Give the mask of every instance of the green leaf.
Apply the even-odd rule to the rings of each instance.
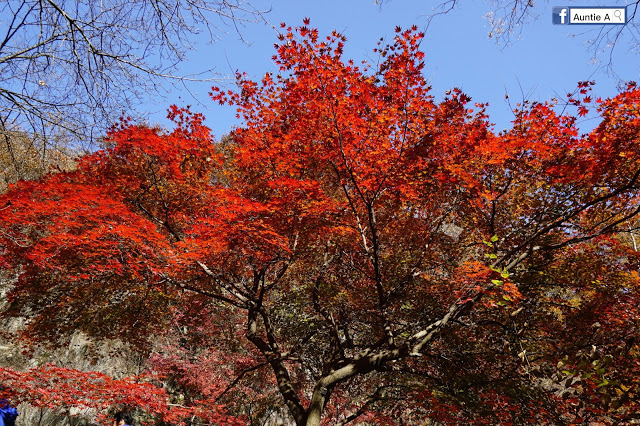
[[[497,235],[493,235],[491,238],[491,242],[495,242],[498,241],[498,237]]]
[[[493,279],[495,280],[491,280],[491,281],[494,285],[499,286],[503,285],[503,281],[501,280]]]
[[[501,274],[502,277],[505,278],[505,279],[509,277],[509,273],[505,271],[504,270]]]

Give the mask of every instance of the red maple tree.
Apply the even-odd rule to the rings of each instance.
[[[171,350],[151,362],[196,408],[225,403],[232,414],[253,415],[253,405],[281,404],[296,425],[341,424],[359,420],[380,424],[416,423],[428,418],[445,423],[563,423],[628,421],[636,416],[639,370],[638,255],[632,243],[637,225],[640,166],[640,90],[634,85],[610,100],[590,99],[591,83],[583,82],[568,103],[581,116],[595,110],[603,119],[593,131],[580,136],[576,117],[549,103],[529,103],[516,110],[512,130],[493,133],[485,109],[456,88],[436,103],[422,74],[424,55],[418,48],[422,37],[415,29],[398,32],[393,45],[378,47],[379,64],[357,64],[342,59],[345,38],[336,32],[325,38],[306,26],[284,29],[275,60],[281,71],[254,83],[240,74],[238,92],[213,89],[214,100],[236,106],[245,123],[223,143],[215,144],[200,115],[173,108],[176,130],[166,132],[125,122],[107,136],[108,149],[83,157],[76,171],[51,175],[37,182],[21,182],[0,199],[2,262],[19,275],[4,315],[29,317],[23,334],[34,341],[61,342],[74,331],[132,342],[141,351],[179,329]]]

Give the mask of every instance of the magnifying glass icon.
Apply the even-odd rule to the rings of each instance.
[[[615,10],[614,12],[614,16],[620,21],[622,21],[622,11],[620,10]]]

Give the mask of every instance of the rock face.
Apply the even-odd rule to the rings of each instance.
[[[0,319],[0,367],[10,367],[17,370],[24,370],[50,363],[74,369],[97,371],[117,377],[138,373],[139,360],[129,359],[124,356],[114,356],[115,353],[125,353],[118,350],[122,345],[117,342],[92,342],[80,333],[75,334],[67,348],[54,349],[38,347],[29,355],[23,355],[23,347],[19,344],[17,335],[25,322],[26,318]],[[74,168],[73,153],[59,147],[48,150],[45,159],[36,149],[39,145],[20,132],[10,132],[0,129],[0,138],[10,138],[14,148],[12,157],[3,144],[0,148],[0,193],[6,192],[8,185],[19,179],[36,179],[53,167],[59,170],[70,170]],[[17,407],[20,413],[16,423],[17,426],[81,426],[98,424],[93,421],[97,413],[92,411],[71,410],[65,415],[51,409],[33,407],[26,404],[22,404]],[[0,270],[0,313],[6,302],[6,294],[15,280],[9,272]]]
[[[27,318],[0,319],[0,367],[10,367],[17,370],[24,370],[50,363],[54,363],[59,366],[86,371],[98,371],[114,377],[121,377],[131,375],[139,372],[140,360],[132,355],[126,355],[121,343],[113,341],[96,343],[79,332],[72,337],[67,347],[53,349],[44,347],[37,347],[28,355],[23,354],[24,347],[18,343],[18,334]],[[91,410],[82,410],[72,409],[67,413],[60,413],[52,409],[33,407],[27,404],[20,404],[18,407],[19,415],[15,425],[20,426],[77,426],[98,425],[94,422],[97,412]],[[0,271],[0,312],[6,300],[6,294],[12,283],[12,278],[5,272]]]
[[[38,408],[32,407],[26,404],[21,404],[18,408],[19,413],[20,413],[16,422],[16,426],[30,426],[34,425],[43,426],[90,426],[98,425],[97,423],[90,421],[95,415],[95,413],[82,415],[81,414],[77,417],[61,415],[50,409]]]

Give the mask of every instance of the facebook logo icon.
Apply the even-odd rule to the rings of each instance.
[[[552,7],[552,23],[556,25],[569,24],[569,7]]]
[[[555,25],[625,25],[627,22],[627,6],[585,6],[581,7],[575,6],[573,7],[563,6],[552,8],[552,23]]]

